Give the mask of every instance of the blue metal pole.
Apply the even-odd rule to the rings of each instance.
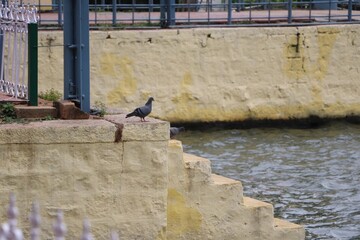
[[[167,25],[170,26],[174,26],[175,24],[175,0],[167,0],[168,5],[167,6]]]
[[[58,0],[58,25],[61,26],[62,24],[62,0]]]
[[[116,25],[116,17],[117,13],[116,4],[116,0],[112,0],[112,24],[115,25]]]
[[[227,24],[230,25],[231,25],[232,19],[232,0],[228,0],[228,11]]]
[[[292,0],[288,0],[288,23],[291,23],[292,21]]]
[[[166,1],[164,0],[160,0],[160,26],[162,27],[166,27]]]
[[[79,98],[80,98],[81,109],[85,112],[90,112],[90,69],[89,64],[90,66],[89,53],[89,0],[78,0],[77,3],[77,10],[80,17],[76,21],[76,27],[78,32],[76,40],[76,44],[81,48],[78,52],[79,61],[77,61],[77,76],[79,80],[80,84]]]
[[[74,56],[73,50],[75,46],[73,42],[74,26],[73,24],[74,20],[74,11],[73,2],[70,0],[64,0],[64,99],[76,99],[75,78],[73,61],[74,63]]]
[[[352,21],[352,0],[348,0],[348,21]]]
[[[149,0],[149,12],[153,12],[153,4],[154,4],[153,0]]]
[[[64,99],[70,99],[78,103],[82,111],[86,112],[90,112],[90,91],[89,48],[89,4],[88,0],[64,0]]]

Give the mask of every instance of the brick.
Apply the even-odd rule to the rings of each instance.
[[[15,110],[17,118],[36,119],[41,119],[49,117],[54,118],[58,117],[57,116],[57,112],[55,107],[47,106],[32,106],[16,105],[15,108]]]
[[[56,107],[57,111],[57,117],[63,119],[89,119],[90,115],[89,114],[84,112],[80,109],[76,107],[74,103],[68,100],[64,100],[62,101],[54,102],[54,106]]]

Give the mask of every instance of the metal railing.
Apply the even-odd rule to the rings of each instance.
[[[7,216],[8,220],[0,225],[0,240],[23,240],[24,238],[22,230],[18,228],[17,224],[17,220],[19,213],[18,209],[16,206],[15,196],[12,192],[10,195],[9,204],[7,211]],[[32,206],[31,213],[29,219],[31,228],[29,232],[30,237],[29,239],[33,240],[37,240],[44,239],[41,236],[41,219],[39,206],[36,202]],[[60,210],[58,210],[53,225],[54,240],[66,240],[67,227],[64,221],[63,216],[63,212]],[[85,240],[93,240],[93,238],[90,229],[90,225],[89,220],[85,219],[83,222],[83,231],[80,239]],[[109,237],[110,240],[119,240],[118,232],[112,231]]]
[[[33,5],[23,5],[16,1],[3,1],[4,4],[0,3],[0,91],[16,98],[27,98],[28,94],[27,64],[28,50],[28,24],[37,22],[37,8]]]
[[[94,0],[89,2],[89,21],[91,29],[102,28],[153,28],[176,27],[219,26],[250,26],[267,24],[287,26],[288,25],[298,25],[348,23],[360,23],[360,0],[289,0],[287,1],[281,0],[173,0]],[[40,12],[39,25],[40,28],[62,28],[63,24],[62,0],[57,0],[56,4],[44,5],[39,5]]]

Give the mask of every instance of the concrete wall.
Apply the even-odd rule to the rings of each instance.
[[[243,196],[242,182],[212,174],[209,160],[183,153],[181,142],[173,140],[169,142],[169,123],[152,119],[144,124],[137,119],[125,119],[125,115],[111,115],[102,120],[60,120],[37,122],[26,124],[0,124],[0,212],[1,222],[6,221],[6,209],[10,192],[15,192],[17,199],[17,205],[20,211],[19,220],[19,227],[25,231],[25,237],[29,238],[29,222],[28,218],[32,202],[37,200],[40,205],[42,222],[42,239],[53,239],[52,226],[58,209],[62,210],[68,230],[67,239],[79,239],[82,229],[82,221],[85,217],[90,221],[92,234],[98,239],[108,239],[112,230],[118,231],[122,239],[163,239],[174,240],[181,239],[194,240],[198,239],[301,240],[305,238],[305,232],[303,227],[273,217],[273,205]]]
[[[360,87],[359,75],[360,69],[360,25],[337,25],[331,26],[289,27],[275,28],[229,28],[183,29],[135,31],[92,31],[90,35],[91,45],[91,102],[101,101],[111,108],[126,112],[138,105],[143,104],[150,95],[155,98],[152,116],[158,118],[174,122],[215,121],[236,121],[248,119],[280,119],[303,118],[313,115],[324,117],[343,117],[349,115],[360,115],[359,91]],[[62,91],[63,73],[63,48],[58,46],[63,43],[61,32],[42,31],[39,38],[39,65],[40,89],[45,90],[52,87]]]
[[[53,239],[52,226],[58,209],[63,210],[65,222],[68,228],[67,239],[79,239],[82,232],[82,222],[84,218],[89,219],[92,226],[91,230],[96,239],[109,239],[111,229],[121,233],[121,239],[165,239],[167,198],[167,156],[169,124],[167,122],[153,121],[145,126],[135,122],[126,122],[120,125],[123,131],[117,130],[115,124],[102,120],[61,120],[57,121],[36,122],[27,124],[0,124],[0,209],[1,223],[6,220],[6,213],[10,192],[15,192],[17,199],[17,203],[20,213],[20,229],[29,230],[28,218],[32,201],[38,201],[40,205],[42,222],[42,239]],[[110,118],[111,122],[121,122],[124,116]]]

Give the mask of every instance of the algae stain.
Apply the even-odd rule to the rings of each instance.
[[[166,234],[166,227],[163,227],[159,232],[157,236],[156,235],[156,240],[165,240],[167,239]]]
[[[298,34],[290,36],[288,42],[289,43],[285,46],[284,53],[285,60],[284,69],[285,74],[290,78],[295,79],[299,79],[305,75],[307,68],[307,64],[305,55],[304,50],[304,36],[303,36],[298,33]]]
[[[119,74],[117,74],[117,76],[121,75],[122,77],[119,81],[117,85],[113,90],[108,93],[107,98],[109,104],[113,104],[118,102],[124,97],[131,95],[136,91],[137,87],[137,82],[133,74],[133,63],[129,58],[125,57],[123,58],[118,58],[117,60],[119,68],[118,69]]]
[[[319,80],[323,79],[326,75],[328,71],[331,54],[333,48],[338,34],[340,30],[336,29],[327,27],[324,28],[320,27],[318,29],[317,41],[318,49],[319,49],[316,63],[310,70],[309,63],[309,57],[305,53],[305,39],[304,35],[299,34],[293,35],[288,37],[288,42],[285,46],[284,51],[284,55],[285,61],[283,69],[285,74],[290,78],[295,79],[300,79],[306,74],[311,78]]]
[[[186,88],[191,86],[193,83],[192,77],[190,73],[188,72],[186,73],[185,74],[182,81],[182,88]]]
[[[168,196],[167,219],[167,231],[168,239],[175,239],[179,238],[183,235],[192,232],[196,232],[200,230],[202,222],[202,216],[198,210],[187,206],[184,196],[180,193],[174,189],[168,189]]]
[[[231,119],[232,120],[241,120],[245,118],[239,115],[239,111],[236,109],[231,109],[229,108],[223,109],[217,106],[204,104],[197,96],[192,94],[192,90],[197,88],[193,88],[194,82],[191,73],[187,72],[183,76],[183,77],[179,85],[179,93],[173,96],[171,100],[174,106],[171,111],[166,114],[164,119],[171,121],[177,121],[185,119],[190,122],[203,121],[222,121]],[[201,95],[201,93],[198,94]]]
[[[115,77],[116,75],[116,70],[118,66],[117,66],[119,61],[119,57],[114,54],[110,53],[106,53],[101,56],[99,61],[100,63],[100,70],[101,74]]]
[[[201,116],[204,111],[205,110],[198,107],[197,108],[198,103],[197,105],[198,99],[190,92],[193,88],[193,81],[191,73],[187,72],[188,73],[185,73],[182,80],[179,85],[179,89],[180,89],[179,93],[173,97],[171,99],[174,105],[174,110],[167,114],[167,118],[170,119],[177,120],[178,116],[187,117],[191,119],[195,119],[200,116]]]
[[[319,80],[323,79],[327,73],[329,67],[329,63],[331,55],[332,50],[334,46],[339,30],[331,28],[318,28],[318,35],[317,39],[319,50],[319,55],[317,59],[317,62],[315,71],[315,78]]]
[[[323,80],[327,73],[329,68],[331,53],[335,43],[339,30],[331,28],[326,28],[318,27],[318,33],[317,40],[319,49],[319,53],[316,64],[313,69],[314,74],[313,78],[318,81],[313,81],[312,86],[312,96],[313,100],[312,107],[315,109],[322,109],[323,105],[323,100],[322,91],[323,87],[321,85],[322,81],[318,80]]]
[[[309,67],[309,56],[306,56],[304,49],[305,47],[303,35],[294,35],[290,37],[288,43],[285,47],[284,56],[286,60],[284,66],[284,72],[289,78],[296,79],[300,79],[306,74],[308,78],[313,80],[310,84],[312,96],[312,102],[311,106],[314,108],[322,108],[323,101],[321,81],[327,74],[329,67],[331,55],[339,30],[331,27],[319,27],[317,36],[316,37],[318,50],[316,63]]]
[[[190,73],[185,73],[183,78],[180,84],[180,93],[176,95],[172,98],[172,102],[176,105],[175,109],[177,109],[182,112],[184,111],[188,111],[190,109],[192,105],[191,103],[194,99],[193,95],[190,92],[191,87],[193,83],[192,77]]]
[[[313,102],[312,105],[315,109],[322,109],[323,102],[322,91],[320,87],[321,86],[315,85],[312,86],[312,92],[311,90]]]

